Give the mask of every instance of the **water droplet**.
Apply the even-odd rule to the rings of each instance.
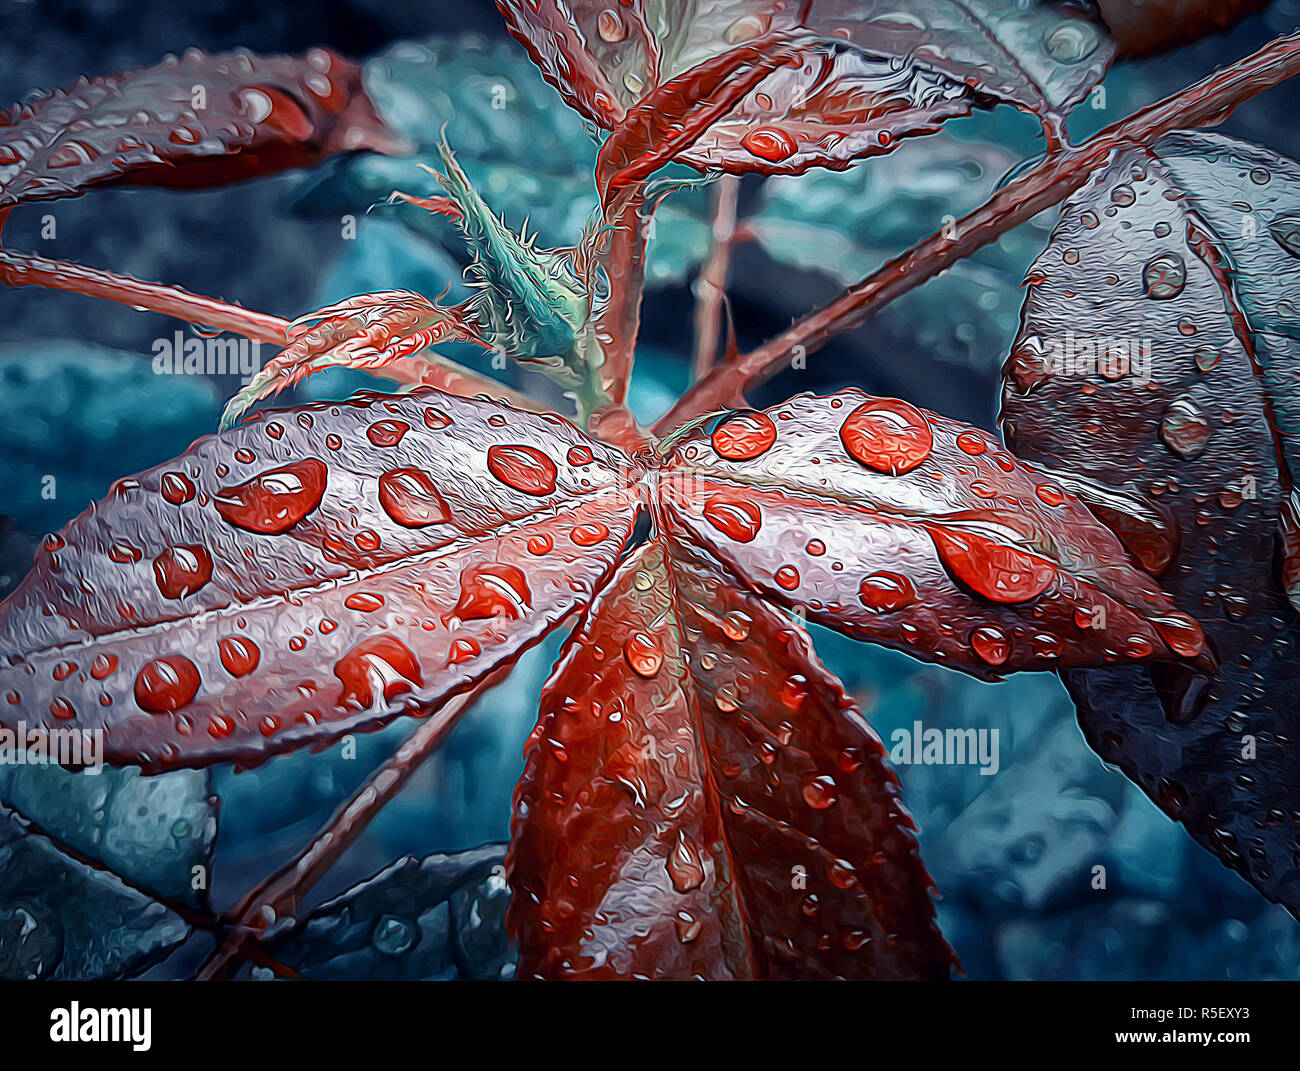
[[[1149,260],[1144,267],[1142,277],[1146,296],[1154,300],[1167,300],[1178,296],[1184,290],[1186,283],[1186,267],[1183,259],[1178,253],[1166,252],[1157,255]]]
[[[196,492],[193,483],[181,473],[170,471],[163,474],[160,483],[160,492],[165,500],[174,505],[179,505],[192,500]]]
[[[188,658],[177,653],[150,660],[139,670],[134,683],[134,694],[137,704],[148,713],[163,713],[172,712],[189,703],[197,693],[200,685],[200,676],[196,665]]]
[[[819,775],[804,782],[802,789],[802,797],[809,806],[818,810],[824,810],[830,807],[837,801],[838,795],[837,788],[833,777],[826,775]]]
[[[539,556],[549,553],[553,548],[553,540],[549,535],[543,534],[539,534],[528,537],[527,545],[528,549],[531,554]]]
[[[1184,459],[1194,458],[1204,450],[1211,432],[1210,420],[1197,404],[1187,398],[1180,398],[1171,403],[1162,420],[1160,428],[1161,438],[1173,453]]]
[[[361,592],[348,595],[343,602],[346,608],[361,612],[373,612],[383,607],[384,599],[382,595],[368,592]]]
[[[52,672],[53,678],[57,681],[63,681],[77,671],[78,667],[76,663],[66,660],[60,660],[54,667]]]
[[[915,587],[907,577],[889,571],[879,571],[866,576],[861,582],[859,588],[859,600],[869,609],[879,612],[893,612],[912,604],[916,597]]]
[[[260,649],[254,641],[246,637],[233,636],[222,638],[219,642],[219,656],[223,666],[234,678],[243,677],[254,671],[260,660]]]
[[[977,456],[985,453],[987,447],[983,437],[976,432],[963,432],[958,435],[956,442],[959,448],[969,455]]]
[[[481,654],[481,645],[473,637],[458,637],[449,645],[448,654],[448,665],[455,665],[462,664],[475,658]]]
[[[825,545],[820,539],[812,539],[806,544],[805,551],[811,556],[823,556],[827,550]]]
[[[624,644],[624,656],[629,666],[640,676],[648,679],[654,677],[661,668],[664,657],[662,649],[656,640],[646,632],[638,631],[629,637]]]
[[[1053,28],[1044,36],[1044,46],[1051,57],[1061,63],[1070,65],[1081,62],[1095,51],[1100,41],[1099,35],[1092,24],[1081,20],[1071,19]]]
[[[766,414],[755,411],[736,411],[722,418],[712,432],[711,441],[713,447],[719,455],[729,460],[751,460],[763,455],[774,443],[777,436],[775,425]]]
[[[704,866],[698,849],[694,842],[680,829],[666,862],[666,867],[674,888],[678,893],[686,893],[701,886],[705,878]]]
[[[377,952],[389,956],[400,956],[410,949],[415,943],[416,930],[410,923],[391,914],[385,914],[377,922],[372,933],[371,942]]]
[[[1000,666],[1006,662],[1010,654],[1010,643],[1004,632],[995,626],[986,625],[975,628],[970,635],[970,646],[982,660],[993,666]]]
[[[566,456],[567,461],[571,466],[580,467],[593,463],[594,457],[590,448],[584,445],[580,445],[570,448]]]
[[[741,140],[741,145],[754,155],[773,163],[781,162],[794,155],[798,147],[792,136],[785,131],[775,127],[760,127],[746,133]]]
[[[1028,553],[972,533],[956,531],[936,526],[926,526],[943,563],[965,584],[986,597],[1004,603],[1025,601],[1043,593],[1056,577],[1056,569],[1050,562]]]
[[[920,411],[906,402],[892,399],[877,399],[858,406],[845,421],[840,430],[840,438],[849,454],[860,463],[875,470],[899,475],[914,469],[930,456],[934,440],[929,423]]]
[[[51,702],[48,709],[51,715],[62,720],[69,720],[76,717],[76,711],[72,704],[65,698],[60,697]]]
[[[195,545],[179,545],[164,549],[154,560],[153,565],[157,586],[164,597],[173,600],[183,598],[199,590],[211,579],[213,564],[210,554],[204,547]]]
[[[417,658],[409,648],[394,637],[385,635],[369,638],[351,648],[334,666],[334,674],[342,684],[339,705],[353,705],[367,711],[376,705],[376,692],[385,703],[391,703],[395,698],[424,685]]]
[[[697,919],[688,912],[679,911],[674,918],[677,936],[679,941],[684,944],[689,944],[697,939],[702,929],[702,921]]]
[[[430,476],[422,470],[414,467],[404,467],[385,472],[379,479],[379,500],[383,509],[396,523],[409,528],[416,528],[450,521],[450,511]]]
[[[272,421],[266,425],[264,430],[268,436],[275,440],[281,439],[283,435],[284,429],[280,423]]]
[[[727,638],[735,642],[743,642],[749,637],[753,619],[743,611],[735,610],[727,613],[722,620],[722,629]]]
[[[143,553],[141,549],[120,539],[112,544],[109,551],[109,556],[112,561],[119,563],[135,563],[140,561]]]
[[[597,20],[598,31],[601,39],[609,43],[616,43],[625,39],[627,35],[627,28],[622,16],[616,9],[608,8],[601,11]]]
[[[381,447],[391,447],[396,446],[410,429],[409,425],[403,421],[390,419],[384,419],[373,423],[367,429],[367,437],[375,445]]]
[[[258,475],[242,484],[221,489],[214,498],[214,504],[219,514],[229,523],[252,532],[263,534],[278,534],[286,531],[316,509],[324,495],[328,471],[326,465],[318,459],[308,458]]]
[[[1135,203],[1136,197],[1132,187],[1126,184],[1120,184],[1113,189],[1111,196],[1112,201],[1117,205],[1124,207],[1128,207]]]
[[[462,620],[481,619],[504,615],[516,620],[522,617],[525,611],[531,608],[531,593],[524,573],[515,566],[501,563],[486,563],[467,568],[461,576],[461,595],[453,615]]]
[[[1152,623],[1161,636],[1173,651],[1183,657],[1194,658],[1205,650],[1204,635],[1199,625],[1193,618],[1181,613],[1173,613],[1152,619]]]
[[[1059,506],[1063,504],[1064,500],[1064,492],[1058,487],[1051,484],[1038,485],[1036,489],[1037,496],[1041,501],[1050,506]]]
[[[487,462],[489,470],[499,481],[522,493],[537,496],[549,495],[555,491],[558,471],[553,461],[534,448],[524,445],[494,445],[487,451]]]
[[[728,495],[716,495],[707,500],[703,510],[703,515],[714,528],[738,542],[751,542],[757,535],[761,526],[761,510],[753,502],[737,499]]]
[[[800,574],[794,566],[784,565],[777,569],[774,575],[775,582],[785,590],[794,590],[800,585]]]
[[[1223,356],[1223,351],[1213,346],[1205,345],[1197,348],[1194,354],[1194,359],[1197,369],[1203,373],[1209,371],[1217,365]]]
[[[117,655],[107,654],[98,654],[92,663],[91,670],[91,676],[97,680],[104,680],[115,672],[119,664]]]
[[[251,449],[243,448],[235,450],[234,459],[242,464],[251,464],[256,461],[256,456]]]
[[[427,427],[432,430],[439,430],[449,426],[452,422],[451,418],[443,411],[433,407],[425,409],[423,419]]]
[[[377,533],[369,529],[365,529],[357,533],[354,539],[356,546],[363,551],[368,552],[373,552],[379,549],[381,544],[381,540]]]
[[[606,525],[600,522],[592,522],[592,523],[575,526],[570,533],[570,539],[577,545],[586,547],[596,545],[609,537],[610,531]]]

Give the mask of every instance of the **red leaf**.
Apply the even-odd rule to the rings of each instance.
[[[93,186],[117,183],[186,187],[217,185],[290,167],[307,166],[335,153],[367,149],[386,152],[403,150],[405,144],[381,123],[362,87],[359,66],[326,49],[315,48],[302,57],[259,56],[243,51],[209,56],[194,48],[155,67],[77,82],[73,87],[46,93],[0,114],[0,207],[74,196]]]
[[[1177,611],[1149,577],[1132,563],[1113,534],[1053,480],[1016,461],[988,435],[896,400],[872,398],[855,389],[825,397],[802,395],[768,411],[731,413],[675,443],[660,482],[664,527],[706,548],[750,588],[773,600],[804,607],[816,620],[833,628],[988,678],[1010,671],[1182,657],[1210,664],[1195,622]]]
[[[517,794],[509,868],[514,891],[508,922],[520,941],[520,977],[789,978],[793,977],[932,978],[945,976],[955,959],[935,928],[926,875],[881,744],[835,679],[820,666],[802,631],[686,549],[651,541],[624,562],[571,639],[547,688]]]
[[[381,725],[402,712],[418,712],[461,691],[535,642],[592,595],[609,572],[629,534],[636,503],[624,491],[624,457],[561,420],[424,390],[402,397],[379,395],[258,415],[237,429],[199,440],[186,455],[115,485],[109,496],[46,541],[29,576],[0,607],[0,697],[0,724],[106,730],[106,761],[157,770],[231,760],[249,766],[279,752]],[[493,473],[487,455],[496,447],[533,451],[552,465],[546,487]]]
[[[676,158],[698,168],[737,172],[800,173],[813,166],[844,168],[856,159],[889,151],[904,137],[934,132],[947,118],[968,114],[973,104],[1004,100],[1040,114],[1066,111],[1092,88],[1105,72],[1114,51],[1098,26],[1045,4],[1028,6],[1006,0],[976,4],[947,0],[704,0],[672,15],[634,0],[616,5],[597,0],[497,0],[511,31],[570,105],[602,127],[618,130],[627,114],[691,70],[718,62],[731,50],[754,47],[759,39],[799,37],[806,61],[801,67],[777,67],[727,106],[726,115],[693,137]]]

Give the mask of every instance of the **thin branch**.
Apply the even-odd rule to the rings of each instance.
[[[271,314],[256,312],[229,302],[190,293],[180,288],[137,280],[129,276],[0,248],[0,281],[11,286],[34,285],[108,299],[140,309],[155,312],[281,347],[287,343],[290,321]],[[524,410],[541,411],[546,408],[506,385],[431,353],[402,359],[376,372],[380,375],[407,386],[428,385],[466,398],[484,394]]]
[[[653,428],[660,435],[691,419],[721,407],[784,369],[795,358],[812,352],[837,335],[860,324],[886,304],[1045,209],[1054,206],[1086,183],[1090,174],[1115,153],[1128,147],[1149,145],[1173,130],[1219,124],[1240,104],[1300,72],[1300,36],[1300,31],[1273,41],[1249,56],[1212,74],[1189,87],[1104,129],[1079,147],[1051,153],[956,223],[955,227],[933,234],[880,268],[825,307],[806,316],[758,348],[724,363],[690,389]]]
[[[283,917],[297,917],[304,897],[384,807],[396,796],[411,776],[442,743],[459,718],[486,690],[505,677],[504,670],[496,671],[466,693],[452,699],[426,718],[389,759],[379,766],[350,799],[339,808],[306,846],[294,857],[248,893],[231,914],[234,921],[225,939],[201,966],[195,976],[196,980],[213,980],[221,977],[234,959],[247,955],[247,948],[254,946],[267,926]]]
[[[31,285],[73,292],[123,303],[138,309],[152,311],[279,346],[286,345],[289,321],[216,299],[191,294],[181,289],[62,261],[0,248],[0,281],[13,287]]]
[[[604,353],[604,363],[600,370],[603,387],[614,403],[620,406],[625,402],[633,363],[641,312],[649,222],[643,214],[645,202],[643,184],[638,184],[620,194],[622,204],[610,230],[609,248],[601,257],[601,264],[609,283],[609,299],[601,312],[597,326],[597,336]]]
[[[701,379],[712,369],[715,358],[733,242],[735,238],[739,187],[739,177],[724,174],[717,181],[712,202],[711,251],[696,283],[694,379]]]

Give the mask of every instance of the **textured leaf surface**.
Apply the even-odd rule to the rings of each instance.
[[[693,68],[763,38],[797,37],[806,62],[777,69],[745,93],[735,108],[678,158],[699,168],[795,173],[817,165],[842,168],[855,158],[886,152],[905,136],[934,131],[945,119],[968,113],[973,103],[999,99],[1039,113],[1064,110],[1083,96],[1102,76],[1113,52],[1099,27],[1048,5],[1031,6],[1003,0],[927,0],[923,3],[766,0],[644,0],[620,6],[586,0],[577,2],[498,0],[510,28],[572,107],[602,126],[613,129],[650,93]]]
[[[140,765],[148,771],[220,761],[253,764],[272,754],[370,727],[465,689],[493,668],[536,641],[587,598],[614,562],[629,532],[634,505],[623,492],[622,455],[588,438],[564,420],[425,390],[401,397],[375,395],[259,415],[237,429],[199,440],[185,456],[117,484],[106,499],[44,543],[33,571],[0,608],[0,649],[10,656],[0,668],[0,722],[105,728],[107,761]]]
[[[208,888],[194,889],[192,867],[201,866],[210,874],[220,801],[212,794],[207,772],[184,770],[153,778],[142,778],[136,770],[71,771],[48,765],[4,765],[0,767],[0,801],[70,848],[137,886],[171,900],[202,908],[208,904]]]
[[[1221,662],[1213,678],[1142,668],[1066,674],[1089,741],[1223,861],[1294,911],[1300,906],[1300,858],[1296,854],[1300,769],[1295,752],[1300,676],[1296,611],[1286,600],[1283,579],[1296,547],[1280,536],[1296,455],[1300,323],[1296,311],[1300,168],[1270,152],[1211,134],[1170,137],[1153,155],[1129,153],[1071,200],[1048,248],[1031,274],[1022,331],[1007,362],[1003,401],[1006,435],[1018,455],[1094,479],[1089,495],[1111,504],[1108,519],[1162,571],[1161,583],[1181,608],[1201,620]]]
[[[10,810],[0,808],[0,873],[5,877],[0,893],[0,980],[76,980],[120,978],[134,973],[159,959],[188,935],[189,927],[172,912],[110,875],[68,855]]]
[[[400,859],[378,874],[317,908],[288,933],[268,939],[268,951],[278,961],[308,979],[463,979],[491,980],[514,977],[514,955],[505,935],[504,914],[510,897],[504,870],[505,845],[487,845],[468,851]]]
[[[651,541],[624,562],[569,643],[546,690],[517,795],[510,863],[513,897],[508,921],[520,944],[520,977],[805,977],[928,978],[946,976],[953,957],[934,925],[929,883],[880,743],[836,680],[819,665],[802,630],[686,550]]]
[[[739,410],[703,425],[674,445],[668,473],[661,480],[665,526],[711,551],[746,585],[770,599],[805,608],[812,618],[832,628],[989,678],[1005,671],[1147,659],[1203,658],[1200,630],[1186,614],[1177,613],[1151,580],[1131,563],[1115,536],[1054,480],[1016,462],[986,433],[890,399],[877,399],[853,389],[824,397],[802,395],[763,413]]]
[[[394,151],[403,146],[380,122],[360,83],[360,67],[326,49],[315,48],[302,57],[259,56],[243,51],[210,56],[194,49],[154,67],[77,82],[73,87],[37,96],[0,115],[0,206],[74,196],[92,186],[113,183],[191,187],[219,184],[288,167],[308,165],[334,153],[366,149]]]

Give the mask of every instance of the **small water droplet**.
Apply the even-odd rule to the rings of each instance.
[[[878,471],[900,475],[910,471],[925,461],[932,454],[933,438],[929,423],[921,412],[907,402],[891,399],[878,399],[861,404],[853,411],[841,426],[840,438],[849,454],[863,465]]]
[[[189,703],[197,693],[201,682],[199,672],[195,664],[184,655],[173,654],[153,659],[147,663],[138,671],[134,684],[134,694],[137,704],[148,713],[163,713],[172,712]]]
[[[1210,420],[1197,404],[1187,398],[1180,398],[1171,403],[1162,420],[1160,427],[1161,438],[1173,453],[1184,459],[1194,458],[1204,450],[1211,432]]]
[[[757,535],[761,526],[761,511],[755,503],[728,495],[716,495],[707,500],[703,510],[703,515],[713,527],[737,542],[751,542]]]
[[[489,470],[498,480],[517,491],[534,496],[544,496],[555,492],[558,471],[553,461],[538,450],[526,445],[494,445],[487,451],[487,462]]]
[[[804,782],[802,789],[802,796],[808,806],[818,810],[824,810],[829,808],[838,800],[838,793],[834,778],[828,775],[819,775]]]
[[[653,637],[641,630],[630,636],[624,643],[624,656],[629,666],[640,676],[648,679],[654,677],[660,670],[664,657],[663,650]]]
[[[1010,643],[1004,632],[996,626],[987,625],[978,627],[972,631],[970,638],[971,647],[982,660],[993,666],[1000,666],[1006,662],[1010,654]]]
[[[246,637],[232,636],[222,638],[218,643],[220,661],[229,674],[237,678],[245,676],[254,671],[260,660],[260,649],[252,639]]]
[[[746,133],[741,140],[741,145],[752,154],[770,162],[778,163],[787,159],[794,155],[798,147],[792,136],[784,130],[772,127],[760,127]]]
[[[859,588],[859,600],[868,608],[877,612],[893,612],[912,604],[916,597],[915,587],[907,577],[889,571],[879,571],[866,576],[861,582]]]
[[[372,423],[367,429],[367,437],[374,445],[386,448],[396,446],[410,429],[409,425],[403,421],[391,419],[385,419]]]

